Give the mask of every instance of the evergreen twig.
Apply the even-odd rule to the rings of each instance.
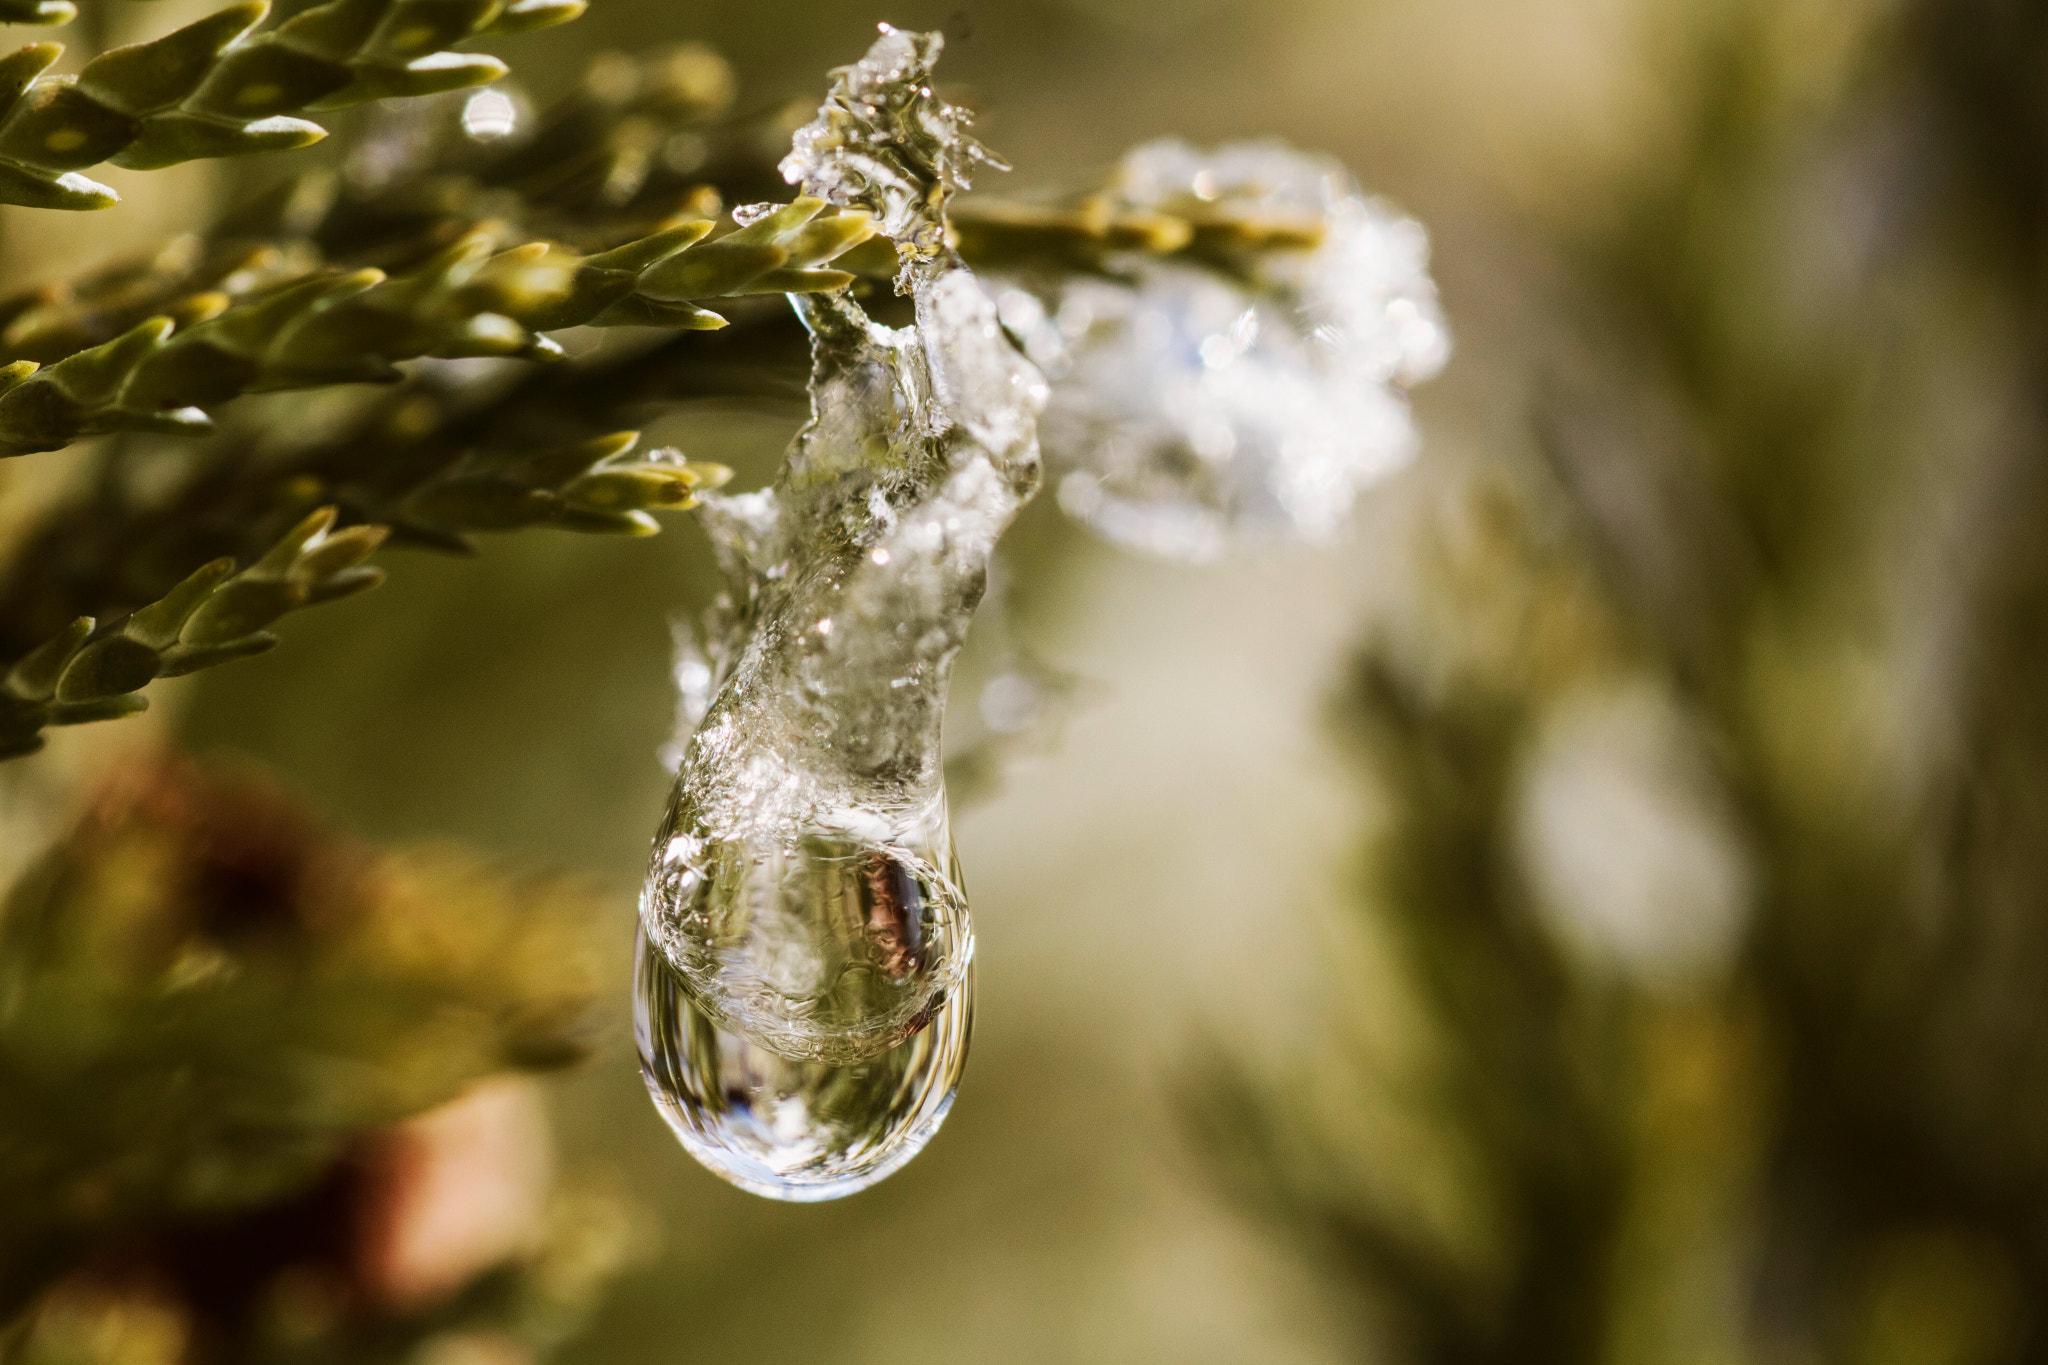
[[[117,718],[147,709],[143,689],[156,678],[181,675],[268,650],[278,642],[269,627],[288,612],[362,592],[382,582],[384,571],[363,562],[390,534],[388,526],[366,523],[336,530],[337,508],[328,505],[310,513],[245,570],[226,556],[205,563],[160,597],[101,627],[86,615],[30,651],[0,681],[0,759],[40,750],[45,727]],[[389,509],[415,538],[459,543],[463,531],[506,530],[545,524],[582,532],[645,535],[660,529],[646,509],[685,510],[695,505],[694,489],[720,484],[729,472],[716,465],[685,463],[666,451],[641,462],[624,459],[638,436],[630,431],[546,452],[502,468],[453,467],[423,477],[390,501]]]
[[[820,215],[822,200],[801,199],[710,241],[710,221],[685,221],[590,257],[537,241],[494,252],[490,233],[474,230],[412,269],[388,278],[380,270],[313,270],[236,304],[217,292],[177,300],[178,311],[146,319],[121,336],[43,368],[24,360],[0,368],[0,456],[59,449],[82,436],[120,430],[192,434],[211,428],[208,409],[243,393],[397,379],[393,363],[422,356],[552,358],[561,352],[542,332],[576,325],[717,328],[725,321],[692,302],[751,294],[843,289],[852,275],[819,267],[873,235],[864,214]]]
[[[154,169],[190,160],[294,149],[324,138],[326,129],[296,114],[397,97],[413,97],[487,83],[505,75],[505,65],[490,56],[450,52],[450,46],[473,38],[526,31],[572,20],[584,10],[586,0],[331,0],[261,34],[249,36],[269,11],[267,0],[245,0],[158,40],[110,50],[89,61],[75,78],[42,74],[62,53],[56,44],[33,44],[0,58],[0,203],[66,210],[102,209],[119,202],[117,193],[80,173],[103,162],[131,169]]]

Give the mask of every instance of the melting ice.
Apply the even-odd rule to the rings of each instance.
[[[1001,281],[1002,318],[1054,382],[1040,431],[1063,508],[1115,541],[1172,559],[1213,560],[1241,540],[1282,537],[1325,541],[1344,528],[1358,491],[1410,462],[1418,444],[1404,393],[1437,372],[1449,356],[1449,338],[1428,272],[1428,240],[1422,226],[1363,196],[1341,164],[1272,142],[1235,144],[1207,153],[1169,139],[1140,146],[1127,157],[1107,197],[1111,208],[1169,213],[1188,221],[1196,233],[1191,248],[1164,259],[1133,253],[1109,258],[1106,275],[1018,273]]]
[[[806,1202],[842,1197],[877,1183],[909,1161],[935,1134],[950,1108],[966,1058],[972,1019],[972,973],[937,1004],[927,1025],[885,1052],[843,1065],[791,1059],[722,1029],[697,1005],[694,991],[642,934],[636,946],[635,1030],[644,1074],[658,1107],[687,1150],[707,1167],[742,1189],[770,1198]]]
[[[964,999],[974,940],[951,842],[939,744],[949,671],[982,593],[994,543],[1038,483],[1035,419],[1045,399],[1043,380],[1006,340],[993,299],[944,246],[943,199],[985,155],[964,138],[965,114],[935,99],[926,81],[940,38],[886,30],[862,63],[836,71],[832,94],[782,169],[809,193],[873,213],[898,244],[916,324],[897,330],[872,322],[849,297],[793,297],[813,340],[812,413],[773,487],[751,495],[706,498],[704,516],[733,586],[708,629],[710,647],[687,681],[708,703],[683,749],[669,811],[655,843],[640,912],[647,939],[704,1029],[732,1040],[719,1055],[813,1067],[776,1073],[775,1085],[809,1086],[827,1071],[965,1048]],[[655,1074],[656,1096],[702,1110],[691,1150],[739,1131]]]
[[[1008,279],[997,302],[949,249],[944,204],[978,164],[1001,164],[967,135],[967,114],[934,96],[928,79],[941,39],[886,28],[863,61],[838,70],[817,119],[796,133],[783,175],[829,203],[869,213],[895,242],[915,325],[883,327],[843,295],[791,298],[812,337],[812,415],[768,490],[705,498],[703,515],[731,586],[678,664],[681,722],[676,781],[642,894],[635,1014],[647,1084],[686,1148],[728,1181],[770,1197],[823,1200],[865,1187],[907,1161],[943,1121],[964,1064],[971,1015],[973,928],[951,839],[940,740],[950,669],[982,595],[996,541],[1039,482],[1039,419],[1062,469],[1061,503],[1116,539],[1181,558],[1208,558],[1251,531],[1323,537],[1340,526],[1358,489],[1408,459],[1415,443],[1403,392],[1441,367],[1449,347],[1428,276],[1422,229],[1365,199],[1335,164],[1263,143],[1201,154],[1175,142],[1149,145],[1126,161],[1116,194],[1128,209],[1170,212],[1194,225],[1194,244],[1172,258],[1111,259],[1105,276]],[[997,697],[987,722],[998,732],[1031,725],[1020,697]],[[1045,376],[1010,344],[1013,335],[1056,379],[1049,406]]]

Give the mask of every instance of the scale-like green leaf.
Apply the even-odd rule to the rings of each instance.
[[[454,45],[479,36],[523,31],[573,19],[584,9],[583,0],[333,0],[268,31],[254,32],[269,10],[267,0],[247,0],[154,41],[115,49],[92,59],[76,77],[39,75],[58,54],[54,44],[33,45],[0,60],[0,203],[73,210],[109,207],[119,196],[81,173],[103,162],[131,169],[154,169],[186,161],[288,150],[320,140],[327,131],[297,114],[392,98],[420,96],[492,82],[506,72],[497,58],[453,51]],[[76,11],[66,0],[0,0],[0,21],[61,23]]]

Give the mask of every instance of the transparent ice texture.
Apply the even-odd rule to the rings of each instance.
[[[1183,215],[1198,229],[1196,247],[1164,259],[1133,253],[1111,257],[1104,275],[1010,276],[999,282],[1002,319],[1053,381],[1040,432],[1063,508],[1114,541],[1167,558],[1206,562],[1251,539],[1331,540],[1346,526],[1359,491],[1411,462],[1418,445],[1405,391],[1440,371],[1451,347],[1428,268],[1428,241],[1422,225],[1363,195],[1341,164],[1272,142],[1236,144],[1208,152],[1168,139],[1130,152],[1108,196],[1112,208]]]
[[[883,234],[895,239],[907,262],[932,259],[945,251],[944,197],[967,187],[976,164],[1008,169],[1001,159],[968,134],[971,113],[936,96],[930,84],[931,71],[944,46],[940,33],[903,32],[883,23],[880,36],[860,62],[833,70],[831,89],[816,118],[793,134],[792,150],[778,167],[786,181],[837,206],[869,211]]]
[[[754,1194],[804,1203],[844,1197],[882,1180],[914,1157],[938,1130],[952,1104],[966,1060],[974,1008],[971,970],[934,1006],[925,1025],[884,1052],[845,1065],[789,1059],[723,1029],[697,1005],[693,990],[641,933],[636,948],[635,1029],[644,1077],[657,1106],[687,1150],[722,1178]]]
[[[793,297],[813,340],[812,419],[794,442],[775,485],[756,494],[706,497],[703,518],[734,586],[703,634],[711,700],[684,744],[669,812],[655,843],[640,909],[646,933],[714,1025],[784,1058],[844,1066],[886,1052],[918,1032],[961,987],[973,949],[967,906],[952,851],[939,742],[950,669],[982,594],[994,543],[1039,482],[1036,418],[1045,400],[1044,380],[1005,338],[994,303],[971,273],[945,250],[908,258],[899,288],[913,296],[915,325],[898,330],[875,324],[846,296]],[[956,122],[904,112],[932,100],[926,87],[897,92],[878,72],[921,83],[937,38],[887,31],[863,64],[840,71],[827,116],[860,100],[904,115],[893,144],[853,138],[812,166],[828,182],[842,157],[861,167],[880,158],[910,180],[958,157]],[[940,227],[943,194],[927,198]],[[691,665],[686,690],[706,682]]]
[[[672,775],[678,771],[685,757],[690,737],[710,708],[717,672],[712,655],[701,637],[699,625],[687,617],[676,617],[671,623],[673,649],[671,675],[676,694],[674,719],[669,737],[657,750],[657,758],[663,769]]]

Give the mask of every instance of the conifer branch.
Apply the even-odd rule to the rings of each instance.
[[[76,78],[43,75],[63,50],[55,44],[33,44],[0,58],[0,203],[68,210],[104,209],[119,201],[114,191],[80,173],[103,162],[131,169],[154,169],[186,161],[294,149],[324,138],[324,127],[295,115],[389,98],[413,97],[488,83],[507,71],[495,57],[451,51],[452,46],[472,38],[526,31],[574,19],[586,0],[331,0],[255,37],[249,34],[268,12],[268,0],[247,0],[159,39],[109,51],[89,61]]]
[[[335,200],[331,179],[311,176],[226,222],[210,243],[186,239],[147,262],[0,302],[0,353],[22,357],[0,373],[0,437],[11,454],[56,447],[97,430],[191,435],[211,427],[207,410],[241,393],[401,377],[393,363],[420,355],[558,357],[544,330],[581,325],[699,330],[723,327],[727,319],[696,305],[705,300],[845,288],[855,275],[825,266],[873,236],[866,218],[801,198],[717,234],[708,218],[686,217],[586,256],[551,242],[521,241],[511,224],[443,215],[393,239],[377,220],[381,204]],[[192,496],[125,514],[99,500],[70,532],[61,514],[35,541],[92,539],[106,552],[93,588],[81,594],[49,580],[32,549],[17,562],[14,604],[37,599],[45,633],[16,616],[1,632],[15,641],[1,656],[36,661],[10,692],[0,739],[6,753],[33,752],[45,727],[136,712],[146,681],[267,649],[276,640],[266,626],[285,611],[374,585],[381,572],[354,562],[337,581],[310,571],[296,556],[374,536],[461,552],[471,532],[549,525],[583,532],[649,534],[658,529],[648,510],[693,507],[692,488],[722,480],[727,471],[665,455],[630,461],[631,433],[582,440],[539,455],[483,455],[445,439],[404,441],[388,431],[345,450],[314,448],[295,471],[230,459],[192,481]],[[221,594],[255,603],[263,622],[231,612],[232,639],[135,641],[151,619]],[[704,64],[668,59],[638,101],[613,102],[613,111],[656,105],[687,122],[720,95]],[[325,264],[313,237],[342,241],[366,226],[380,257],[410,263],[390,274]],[[50,605],[81,599],[89,613],[137,602],[132,584],[154,580],[142,607],[101,627],[47,623]],[[208,540],[231,551],[166,591],[159,573]],[[556,215],[582,239],[618,238],[621,216],[598,210],[596,222]],[[335,532],[336,511],[318,511],[273,543],[255,537],[324,497],[350,526]],[[570,100],[563,124],[586,136],[591,102]],[[254,554],[255,566],[233,575],[236,559]]]
[[[384,571],[364,562],[391,534],[391,526],[364,522],[336,530],[338,509],[330,504],[309,513],[244,570],[228,555],[208,561],[153,601],[102,627],[85,615],[31,650],[0,680],[0,759],[36,752],[46,727],[117,718],[147,709],[143,689],[157,677],[177,676],[266,651],[279,639],[269,628],[288,612],[366,591],[384,581]],[[649,535],[660,529],[649,510],[689,510],[697,488],[718,486],[730,473],[718,465],[684,462],[671,451],[629,461],[638,433],[624,432],[496,465],[461,460],[388,487],[379,506],[417,542],[461,548],[463,532],[511,530],[543,525],[587,533]]]
[[[710,51],[687,48],[642,63],[611,54],[598,60],[580,90],[548,109],[511,150],[480,145],[462,130],[452,110],[423,101],[381,112],[384,124],[398,124],[402,140],[434,144],[423,163],[368,187],[323,168],[306,171],[233,208],[202,235],[177,237],[148,259],[126,262],[67,283],[42,285],[0,300],[0,358],[49,364],[113,338],[157,313],[177,314],[182,299],[219,292],[240,298],[325,265],[401,270],[418,264],[463,235],[488,226],[500,248],[542,238],[594,253],[624,244],[666,224],[719,217],[724,201],[703,181],[681,179],[650,163],[647,145],[697,130],[730,99],[731,71]],[[382,126],[370,129],[371,142],[391,133]]]
[[[970,263],[980,266],[1037,265],[1061,269],[1101,270],[1110,257],[1123,253],[1185,257],[1226,265],[1269,252],[1313,249],[1324,241],[1325,225],[1317,219],[1211,206],[1193,198],[1161,209],[1138,209],[1112,203],[1104,195],[1092,194],[1066,204],[1047,206],[1010,201],[992,195],[961,198],[950,213],[956,247]]]
[[[16,1327],[22,1309],[47,1287],[118,1245],[125,1265],[245,1212],[285,1213],[372,1132],[446,1102],[483,1077],[566,1066],[587,1052],[597,949],[589,897],[570,884],[510,878],[473,858],[431,849],[393,857],[355,846],[266,783],[163,760],[133,764],[10,892],[0,910],[0,1092],[8,1096],[0,1149],[0,1321]],[[332,1358],[385,1358],[398,1331],[430,1329],[380,1314],[381,1348]],[[253,1299],[279,1268],[254,1248]],[[214,1280],[215,1328],[237,1328]],[[97,1353],[14,1354],[7,1359],[105,1359]],[[265,1358],[211,1347],[206,1359]]]
[[[176,451],[190,466],[168,493],[159,476],[136,478],[172,455],[162,437],[124,437],[96,456],[100,473],[84,494],[48,510],[20,541],[0,583],[0,661],[16,659],[81,615],[112,616],[156,599],[199,563],[224,555],[245,562],[266,552],[287,527],[318,505],[337,506],[342,524],[373,523],[389,526],[394,544],[465,554],[479,525],[425,520],[411,499],[443,476],[526,476],[534,465],[557,465],[559,456],[534,453],[584,448],[628,460],[615,432],[649,411],[700,398],[768,400],[793,409],[801,404],[805,337],[785,306],[763,299],[713,342],[699,333],[671,332],[646,348],[607,348],[589,357],[538,370],[514,384],[478,386],[427,373],[324,431],[317,429],[282,451],[262,417]],[[543,504],[526,524],[553,525]],[[695,466],[706,480],[723,476],[714,466]],[[674,468],[670,455],[642,459]]]
[[[472,230],[414,268],[388,278],[382,271],[321,269],[278,283],[239,303],[214,291],[188,296],[115,338],[42,368],[25,359],[0,368],[0,456],[59,449],[82,436],[115,431],[195,434],[211,429],[210,409],[240,394],[397,379],[396,362],[424,356],[554,358],[561,352],[542,332],[576,325],[715,329],[726,321],[697,302],[751,294],[809,292],[844,288],[854,276],[820,267],[873,235],[864,214],[821,215],[822,201],[800,198],[745,226],[706,241],[714,224],[701,220],[679,222],[632,242],[587,257],[542,241],[495,251],[489,230]]]

